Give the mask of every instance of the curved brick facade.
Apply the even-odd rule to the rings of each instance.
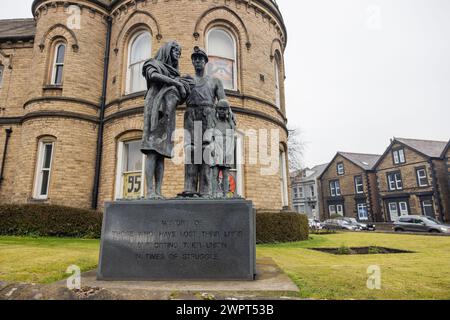
[[[125,95],[128,43],[135,32],[144,28],[152,34],[152,56],[165,41],[175,39],[182,45],[183,51],[180,67],[181,74],[193,73],[189,54],[194,46],[206,47],[206,33],[212,28],[224,28],[236,39],[237,89],[226,93],[237,116],[238,130],[278,129],[280,133],[280,144],[276,149],[285,149],[287,137],[283,80],[281,84],[280,108],[276,107],[275,80],[275,63],[279,63],[280,79],[284,78],[283,54],[287,37],[281,15],[276,5],[271,0],[246,1],[232,0],[104,1],[95,0],[55,1],[35,0],[32,9],[37,23],[33,40],[7,42],[0,40],[0,63],[6,66],[0,96],[2,111],[0,122],[2,147],[6,141],[4,128],[12,128],[5,159],[0,159],[4,166],[4,177],[0,191],[0,201],[20,203],[34,201],[33,194],[39,139],[46,136],[51,137],[55,143],[48,198],[45,202],[81,207],[91,207],[95,170],[96,148],[101,119],[103,76],[107,40],[108,20],[112,21],[107,88],[105,102],[103,145],[99,185],[98,205],[115,198],[117,186],[116,180],[118,146],[121,141],[140,138],[143,122],[142,112],[144,92]],[[261,164],[249,164],[250,147],[248,139],[244,139],[243,148],[246,163],[241,170],[243,195],[254,202],[257,208],[277,210],[283,208],[280,174],[261,175]],[[57,40],[66,43],[63,86],[49,86],[54,47]],[[166,196],[173,196],[183,190],[184,167],[168,161],[163,192]],[[81,7],[80,28],[68,28],[68,19],[72,13],[71,3]],[[182,127],[183,107],[177,113],[177,126]]]

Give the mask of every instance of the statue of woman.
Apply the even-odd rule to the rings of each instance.
[[[146,198],[151,199],[163,199],[161,190],[164,173],[164,166],[165,158],[173,158],[173,146],[172,135],[176,127],[176,107],[184,102],[190,91],[189,78],[180,78],[179,67],[179,61],[181,54],[181,47],[176,41],[169,41],[161,47],[154,58],[147,61],[143,67],[143,75],[147,81],[147,86],[148,90],[145,97],[144,114],[144,125],[141,151],[146,155],[145,170],[147,181],[147,193]]]

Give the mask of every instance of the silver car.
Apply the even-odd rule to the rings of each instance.
[[[445,225],[438,221],[430,217],[425,216],[413,215],[409,215],[407,216],[401,216],[398,220],[394,222],[393,228],[395,232],[401,232],[405,231],[410,232],[420,232],[439,233],[443,233],[450,234],[450,225]]]

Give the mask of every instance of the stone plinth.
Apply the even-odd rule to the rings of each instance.
[[[126,201],[108,202],[105,206],[98,274],[98,280],[136,281],[141,280],[253,280],[256,273],[255,232],[255,214],[251,201],[234,200],[196,200]]]

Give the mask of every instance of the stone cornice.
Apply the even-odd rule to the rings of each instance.
[[[284,36],[283,42],[285,47],[287,42],[287,30],[280,10],[275,2],[271,0],[233,0],[235,1],[255,10],[255,13],[263,9],[267,11],[267,13],[263,14],[263,17],[272,20],[271,16],[275,17],[281,29],[281,31]],[[122,6],[126,6],[127,3],[135,5],[140,2],[146,1],[148,0],[112,0],[111,4],[106,4],[102,1],[96,0],[85,0],[85,3],[92,3],[93,7],[110,14],[114,11]],[[47,3],[49,4],[54,3],[66,6],[73,4],[84,5],[79,1],[75,0],[69,1],[53,0],[34,0],[32,6],[32,12],[33,16],[36,16],[36,11],[42,3]],[[231,0],[223,0],[228,7]]]

